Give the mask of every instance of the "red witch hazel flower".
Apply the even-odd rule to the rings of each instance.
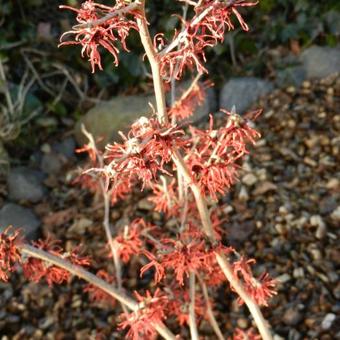
[[[0,281],[8,282],[8,273],[13,272],[16,264],[21,262],[21,255],[19,250],[18,245],[21,241],[20,234],[20,230],[13,230],[11,226],[8,226],[4,231],[0,233]]]
[[[125,42],[130,29],[138,29],[135,21],[126,18],[127,14],[138,14],[130,11],[128,6],[122,1],[117,1],[116,5],[111,7],[96,3],[92,0],[87,0],[82,5],[80,9],[76,9],[72,7],[63,5],[59,8],[72,10],[77,13],[77,20],[79,24],[74,26],[72,30],[66,32],[61,36],[61,42],[59,46],[68,45],[73,45],[77,44],[82,45],[82,56],[86,55],[88,57],[94,73],[96,65],[102,71],[101,58],[98,48],[100,46],[109,51],[113,57],[115,66],[119,64],[118,57],[119,50],[115,45],[116,41],[120,41],[122,48],[128,51]],[[65,36],[72,34],[75,36],[74,41],[62,41]],[[100,20],[104,14],[108,16],[106,20]]]
[[[195,228],[189,226],[187,230],[181,233],[176,240],[165,238],[159,242],[157,251],[155,255],[145,251],[143,252],[150,261],[149,263],[141,268],[141,276],[148,270],[153,267],[155,268],[155,279],[156,283],[163,279],[165,273],[165,269],[171,270],[175,273],[175,277],[179,285],[183,286],[185,277],[189,277],[190,272],[200,271],[205,273],[211,271],[215,258],[214,251],[217,249],[226,253],[230,252],[230,249],[218,244],[213,247],[206,246],[206,240],[203,233]]]
[[[157,119],[142,117],[133,124],[127,136],[121,134],[125,140],[123,144],[116,143],[107,146],[107,152],[105,157],[110,163],[103,169],[97,169],[97,171],[105,173],[107,177],[111,179],[111,187],[114,192],[118,186],[123,185],[129,189],[136,179],[142,181],[142,190],[145,185],[150,183],[151,179],[156,179],[158,172],[169,174],[164,167],[166,163],[170,162],[173,148],[179,148],[188,144],[181,136],[185,133],[175,126],[161,126]]]
[[[232,338],[232,340],[261,340],[261,336],[258,334],[256,332],[253,328],[251,328],[248,330],[242,330],[238,328],[236,328],[235,333]]]
[[[270,278],[269,274],[265,273],[261,274],[259,278],[255,278],[251,270],[250,265],[255,263],[254,259],[247,260],[242,257],[239,260],[233,263],[233,269],[235,276],[236,276],[243,281],[244,287],[247,292],[254,300],[259,306],[268,306],[268,300],[272,297],[277,294],[275,288],[277,284],[276,280]],[[239,303],[243,304],[243,301],[239,299]]]
[[[170,109],[168,113],[170,118],[176,118],[177,120],[181,120],[190,117],[194,112],[197,107],[203,104],[205,97],[205,93],[207,88],[211,86],[211,84],[207,82],[203,84],[197,83],[199,82],[194,82],[190,88],[184,92],[180,98],[178,99]]]
[[[128,225],[125,226],[122,233],[115,238],[115,241],[118,245],[118,253],[123,262],[128,263],[132,255],[136,255],[141,253],[143,244],[141,237],[141,231],[153,228],[141,218],[137,218]],[[109,255],[112,256],[112,254]]]
[[[250,127],[247,120],[239,116],[234,112],[230,112],[223,110],[228,116],[228,120],[226,125],[217,130],[213,128],[213,117],[210,118],[210,128],[205,131],[191,127],[192,140],[191,141],[193,147],[188,159],[188,164],[191,170],[193,178],[195,178],[199,185],[203,194],[208,195],[214,200],[217,200],[217,194],[224,194],[237,179],[237,172],[239,165],[235,162],[248,153],[247,144],[254,144],[256,139],[261,135],[257,131]]]
[[[136,292],[135,291],[135,295],[139,303],[139,308],[135,311],[128,314],[126,313],[121,314],[123,321],[119,324],[119,328],[122,329],[130,328],[127,334],[127,338],[134,340],[141,340],[143,339],[148,340],[155,339],[157,335],[155,330],[154,325],[161,323],[166,317],[164,310],[168,300],[167,296],[158,288],[153,295],[147,290],[145,298]]]
[[[248,2],[243,0],[223,1],[205,0],[196,2],[188,0],[180,0],[194,7],[195,14],[190,21],[186,21],[180,18],[183,27],[181,31],[176,31],[171,43],[159,52],[158,58],[159,58],[161,74],[170,81],[172,78],[179,79],[186,68],[196,68],[198,73],[208,72],[202,63],[205,62],[205,48],[214,46],[219,42],[223,42],[226,30],[235,29],[230,17],[234,13],[242,27],[246,32],[249,29],[239,12],[237,7],[248,7],[256,5],[258,2]],[[165,45],[163,34],[158,34],[154,40],[154,44],[156,51]]]
[[[178,287],[172,287],[171,291],[169,294],[169,302],[167,306],[167,311],[168,309],[169,316],[175,316],[181,326],[189,325],[189,315],[190,295],[188,290],[180,288]],[[203,319],[206,313],[206,306],[202,295],[195,293],[195,311],[196,319],[199,320]]]
[[[91,301],[108,303],[112,306],[111,307],[115,306],[116,302],[116,301],[113,297],[102,290],[96,286],[89,284],[87,284],[84,289],[84,292],[90,293],[89,294]],[[115,281],[113,276],[109,274],[104,270],[99,270],[96,274],[97,277],[111,284]]]
[[[70,272],[64,269],[54,265],[45,262],[39,259],[31,257],[22,260],[22,265],[24,276],[28,279],[36,283],[40,281],[44,278],[50,287],[54,284],[61,284],[70,280],[71,276]],[[49,238],[45,240],[38,240],[37,242],[33,242],[33,244],[36,248],[41,249],[50,253],[53,255],[61,257],[70,261],[73,265],[87,266],[91,263],[88,257],[82,257],[78,255],[78,247],[68,253],[64,253],[61,247],[59,246],[57,241],[54,241]]]
[[[179,206],[177,200],[177,196],[175,193],[175,180],[173,180],[168,184],[166,179],[164,176],[160,176],[163,184],[152,184],[151,186],[153,193],[153,195],[149,197],[149,201],[155,204],[155,211],[162,212],[169,216],[177,214]]]

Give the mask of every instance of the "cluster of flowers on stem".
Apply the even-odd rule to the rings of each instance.
[[[119,301],[125,307],[120,316],[119,328],[127,331],[127,337],[134,340],[155,338],[157,331],[175,339],[165,325],[168,319],[177,320],[179,327],[189,326],[191,332],[196,333],[201,320],[208,319],[219,338],[221,333],[211,311],[215,304],[211,296],[228,279],[232,290],[238,294],[240,303],[267,306],[269,300],[275,293],[275,282],[266,272],[255,279],[251,269],[256,260],[247,259],[227,244],[227,237],[223,231],[223,221],[215,204],[230,188],[237,178],[242,159],[260,136],[253,127],[251,118],[256,118],[261,111],[252,112],[249,116],[238,116],[234,108],[231,112],[221,109],[225,114],[225,125],[217,127],[211,114],[208,129],[191,126],[189,121],[197,106],[204,101],[209,82],[199,83],[198,79],[205,71],[205,49],[223,41],[226,32],[234,28],[233,17],[237,19],[243,30],[247,31],[248,27],[239,12],[240,8],[254,6],[255,2],[240,0],[177,0],[183,3],[186,15],[178,16],[178,28],[168,42],[163,34],[156,34],[152,40],[146,28],[148,24],[145,14],[145,0],[116,0],[113,7],[86,0],[79,10],[69,6],[60,6],[76,13],[77,25],[62,35],[60,45],[82,45],[82,56],[88,57],[93,71],[97,68],[102,69],[100,49],[106,49],[113,57],[114,65],[118,65],[119,46],[127,52],[126,40],[131,30],[138,31],[152,66],[156,91],[157,110],[152,107],[149,117],[142,116],[133,123],[127,133],[119,132],[123,141],[108,144],[103,152],[98,149],[92,136],[85,130],[89,143],[77,151],[89,153],[90,163],[77,181],[92,191],[99,191],[104,199],[104,226],[108,241],[109,257],[113,257],[115,270],[113,274],[101,269],[94,275],[84,270],[91,265],[90,258],[80,255],[78,247],[66,253],[58,243],[49,238],[35,242],[27,248],[18,231],[7,229],[0,234],[0,280],[7,281],[9,274],[21,265],[25,277],[34,282],[46,281],[49,286],[69,282],[72,273],[86,279],[89,283],[83,288],[94,302],[105,301],[112,307]],[[109,196],[111,205],[128,196],[135,186],[148,190],[155,210],[161,213],[162,226],[155,226],[140,217],[111,233],[109,222]],[[145,296],[135,291],[135,299],[124,295],[122,267],[140,261],[140,278],[153,277],[155,289],[146,290]],[[182,96],[167,107],[164,103],[163,82],[171,86],[189,70],[200,73]],[[234,339],[260,339],[255,331],[251,329],[247,331],[236,330]],[[258,311],[256,321],[264,319]],[[263,320],[260,332],[266,327]],[[63,40],[71,35],[73,40]]]

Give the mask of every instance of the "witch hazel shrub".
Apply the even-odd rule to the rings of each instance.
[[[18,231],[8,228],[0,236],[0,280],[8,281],[9,274],[21,266],[24,277],[35,282],[45,281],[49,286],[68,282],[74,275],[88,282],[84,289],[94,301],[105,300],[109,309],[121,310],[117,320],[118,327],[128,339],[154,339],[159,335],[166,339],[199,338],[201,321],[206,319],[215,334],[213,338],[226,339],[226,332],[217,320],[215,309],[217,288],[226,283],[239,303],[247,306],[256,327],[246,330],[235,329],[231,339],[272,339],[270,328],[260,310],[275,293],[275,282],[266,272],[256,278],[251,271],[256,260],[247,258],[228,245],[222,228],[223,214],[217,203],[236,181],[242,158],[248,154],[248,149],[260,136],[250,123],[260,112],[254,112],[242,117],[222,109],[227,118],[224,126],[216,127],[211,115],[208,129],[200,129],[189,124],[190,118],[199,103],[204,100],[205,90],[209,84],[197,81],[203,73],[207,73],[205,53],[206,49],[222,42],[226,33],[240,25],[245,32],[249,28],[240,13],[240,8],[253,6],[257,3],[240,0],[177,0],[183,5],[183,15],[178,15],[178,26],[170,39],[160,32],[151,37],[145,10],[145,1],[118,0],[110,6],[87,0],[78,8],[59,6],[75,13],[77,24],[62,35],[60,45],[80,45],[82,56],[90,61],[92,72],[102,69],[101,52],[111,53],[114,66],[119,66],[119,50],[129,51],[125,41],[132,30],[138,32],[152,74],[156,104],[147,116],[143,115],[133,123],[126,134],[120,133],[121,141],[107,145],[104,152],[98,149],[92,135],[82,128],[89,141],[79,152],[88,152],[90,162],[77,182],[102,196],[104,204],[103,224],[108,242],[108,258],[113,258],[114,272],[102,271],[91,273],[91,258],[81,255],[79,248],[66,253],[57,241],[49,239],[27,244]],[[120,229],[110,225],[110,209],[118,201],[127,197],[136,186],[150,194],[148,198],[163,218],[165,224],[156,226],[152,221],[136,218]],[[154,279],[148,290],[128,292],[124,286],[126,269],[132,261],[140,263],[140,276],[151,275]],[[193,75],[192,83],[182,96],[167,106],[165,99],[165,86],[174,94],[177,81],[187,74]]]

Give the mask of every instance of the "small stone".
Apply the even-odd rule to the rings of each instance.
[[[15,228],[22,228],[23,232],[28,239],[35,239],[38,235],[38,231],[41,224],[39,220],[31,210],[27,208],[25,208],[13,203],[7,203],[1,208],[0,213],[0,233],[6,228],[11,225]]]
[[[228,206],[223,207],[223,213],[227,215],[235,210],[234,209],[231,205],[230,205],[226,205]]]
[[[313,248],[309,250],[310,253],[315,261],[318,261],[322,259],[322,254],[320,250],[315,248]]]
[[[51,152],[52,149],[50,144],[46,143],[45,143],[41,145],[40,149],[43,153],[47,153],[46,154]]]
[[[49,328],[49,327],[53,325],[54,321],[54,318],[51,316],[49,317],[44,318],[39,321],[39,327],[40,329],[45,330]]]
[[[256,171],[256,174],[258,178],[260,181],[264,181],[267,180],[267,171],[264,167],[263,169],[260,169]]]
[[[324,226],[325,226],[325,224],[321,216],[319,215],[314,215],[310,217],[310,222],[311,226],[315,227]]]
[[[297,325],[301,321],[303,317],[302,314],[295,308],[291,307],[287,309],[283,316],[283,320],[286,325],[289,326],[293,326]]]
[[[317,239],[322,239],[326,236],[327,230],[325,225],[320,225],[317,229],[315,235]]]
[[[309,274],[314,275],[315,275],[316,271],[315,270],[311,265],[307,265],[307,267],[306,267]]]
[[[288,210],[286,206],[280,206],[279,209],[279,213],[284,216],[288,214]]]
[[[334,190],[339,188],[340,184],[340,182],[337,178],[333,178],[331,179],[327,182],[326,187],[328,189],[334,189]]]
[[[306,89],[310,88],[311,86],[311,82],[307,80],[305,81],[303,81],[302,87]]]
[[[319,136],[315,135],[309,138],[304,140],[304,144],[309,148],[312,148],[316,146],[319,141]]]
[[[254,174],[250,173],[246,174],[246,175],[242,177],[242,181],[245,185],[250,186],[254,185],[258,180],[257,181],[257,177]]]
[[[275,225],[275,228],[277,232],[281,235],[285,233],[286,231],[286,230],[285,226],[279,223]]]
[[[332,220],[334,220],[336,222],[340,221],[340,206],[338,206],[332,213],[330,216]]]
[[[57,174],[61,171],[62,167],[62,162],[58,154],[54,152],[49,152],[51,153],[45,153],[42,158],[41,165],[41,170],[50,175]]]
[[[7,181],[10,199],[17,201],[23,200],[35,203],[39,201],[44,197],[46,190],[42,183],[44,176],[41,172],[24,167],[18,167],[12,169],[7,177]]]
[[[241,186],[241,187],[238,197],[240,201],[244,201],[244,202],[248,201],[249,197],[249,195],[245,186]]]
[[[296,226],[298,229],[302,229],[306,224],[308,221],[308,219],[304,216],[301,217],[293,222],[292,224]]]
[[[137,205],[139,209],[144,210],[148,210],[146,211],[153,210],[154,204],[151,202],[146,198],[141,200],[140,200]]]
[[[316,167],[318,163],[312,159],[308,157],[305,157],[304,159],[304,163],[309,166],[314,167]]]
[[[264,181],[264,182],[259,183],[254,191],[253,190],[253,195],[255,195],[255,196],[264,194],[270,191],[274,191],[277,190],[277,186],[273,183],[268,181]]]
[[[85,218],[80,218],[79,220],[75,220],[73,224],[68,228],[67,233],[68,234],[74,234],[81,235],[85,234],[86,230],[92,225],[93,225],[93,221],[89,219]]]
[[[319,215],[313,215],[312,217],[311,215],[310,222],[311,226],[317,227],[316,233],[315,234],[316,238],[321,239],[325,237],[327,232],[326,225],[321,216]]]
[[[241,328],[241,329],[245,329],[248,328],[248,320],[244,318],[239,318],[237,321],[237,326]]]
[[[321,327],[323,330],[327,330],[331,328],[334,321],[335,321],[336,317],[336,315],[332,313],[328,313],[324,318],[322,321],[321,326]]]
[[[299,268],[295,268],[293,272],[293,277],[296,278],[303,278],[304,276],[304,269],[300,267]]]
[[[290,275],[286,273],[281,275],[277,277],[276,276],[276,280],[281,283],[285,283],[291,280],[292,279]]]
[[[286,340],[284,338],[276,334],[274,334],[273,339],[274,340]]]

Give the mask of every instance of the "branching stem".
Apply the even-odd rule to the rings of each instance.
[[[190,296],[189,315],[189,324],[190,328],[191,340],[199,340],[196,318],[195,313],[195,274],[194,272],[190,272],[189,279],[189,292]]]
[[[140,8],[141,8],[141,16],[137,18],[137,26],[138,24],[140,38],[149,61],[151,67],[153,79],[154,88],[156,100],[158,118],[161,123],[168,123],[168,116],[166,110],[165,92],[164,89],[163,81],[160,74],[160,69],[158,60],[157,55],[152,42],[148,28],[146,19],[145,10],[145,0],[142,0]]]
[[[93,274],[87,271],[81,267],[73,264],[66,260],[58,256],[53,255],[47,252],[29,245],[24,244],[20,246],[21,253],[30,257],[36,258],[46,262],[53,265],[57,266],[66,270],[73,275],[78,277],[97,287],[105,292],[114,298],[118,301],[123,304],[132,311],[136,311],[140,308],[138,303],[134,300],[116,289],[105,281],[99,278]],[[153,324],[153,326],[160,335],[167,340],[175,340],[176,338],[174,334],[162,323]]]

